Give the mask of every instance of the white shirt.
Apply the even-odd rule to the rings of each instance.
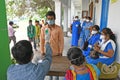
[[[9,37],[14,36],[15,31],[11,25],[9,25],[8,30],[8,35]]]

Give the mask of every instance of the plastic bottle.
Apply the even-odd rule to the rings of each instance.
[[[45,28],[45,34],[48,34],[48,28]]]

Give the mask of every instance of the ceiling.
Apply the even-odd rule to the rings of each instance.
[[[74,5],[76,9],[81,10],[82,2],[82,0],[71,0]]]

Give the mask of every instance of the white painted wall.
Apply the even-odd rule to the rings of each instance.
[[[98,1],[100,2],[95,4],[96,9],[95,18],[95,24],[99,25],[100,26],[101,13],[101,5],[102,7],[101,3],[102,5],[102,0],[100,0]]]
[[[73,20],[73,18],[75,15],[75,8],[73,2],[71,2],[71,24]]]
[[[118,51],[117,61],[120,63],[120,41],[119,43],[120,39],[119,36],[120,38],[119,34],[120,36],[120,0],[116,1],[118,2],[111,4],[113,3],[110,3],[109,8],[109,12],[108,23],[108,27],[110,27],[114,33],[115,33],[117,37]]]
[[[56,18],[55,23],[60,26],[62,25],[62,16],[61,18],[62,14],[62,5],[61,1],[57,0],[53,0],[55,1],[55,10]]]
[[[89,8],[89,0],[82,0],[82,10],[87,10],[88,12]]]

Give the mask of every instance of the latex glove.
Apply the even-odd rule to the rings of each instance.
[[[48,29],[49,28],[45,28],[45,42],[49,42],[50,38],[50,33]]]

